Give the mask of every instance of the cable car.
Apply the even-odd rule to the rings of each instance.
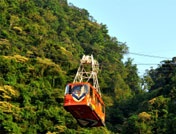
[[[103,101],[102,100],[100,95],[99,94],[91,84],[87,82],[82,82],[84,83],[73,83],[67,84],[65,91],[65,99],[64,108],[73,115],[74,118],[76,119],[80,126],[85,127],[92,127],[105,126],[105,106]]]

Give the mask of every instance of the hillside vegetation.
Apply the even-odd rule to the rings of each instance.
[[[143,80],[138,77],[136,66],[132,64],[132,60],[128,59],[125,63],[122,62],[123,56],[129,51],[125,44],[118,41],[117,38],[109,36],[106,25],[97,23],[95,19],[89,14],[87,10],[78,8],[71,4],[68,4],[66,0],[0,0],[0,133],[5,134],[70,134],[88,134],[133,133],[137,134],[166,133],[176,133],[176,115],[175,96],[176,90],[174,81],[176,74],[171,72],[167,73],[161,71],[164,65],[175,71],[175,65],[166,63],[171,63],[174,61],[165,61],[162,66],[155,70],[150,70]],[[72,82],[78,68],[80,59],[84,54],[89,55],[93,54],[95,58],[100,64],[99,81],[104,102],[106,106],[106,127],[92,128],[81,128],[70,114],[63,109],[64,97],[64,92],[66,84]],[[142,83],[149,91],[147,92],[141,88]]]

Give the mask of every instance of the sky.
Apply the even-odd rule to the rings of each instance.
[[[132,58],[134,64],[137,64],[138,72],[141,77],[144,74],[146,69],[150,69],[151,67],[156,68],[160,62],[164,60],[171,59],[176,56],[176,0],[67,0],[68,2],[73,4],[78,7],[86,9],[90,14],[99,23],[106,24],[109,31],[109,35],[117,38],[121,42],[125,42],[129,49],[129,54],[125,56],[124,61],[128,58]],[[135,55],[135,53],[139,54],[143,54],[143,56]]]

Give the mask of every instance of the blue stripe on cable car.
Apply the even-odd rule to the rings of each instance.
[[[85,94],[84,94],[78,98],[75,94],[72,94],[72,96],[78,100],[79,100],[85,96]]]

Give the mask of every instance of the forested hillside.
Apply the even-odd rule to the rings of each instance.
[[[165,61],[162,66],[154,70],[150,70],[143,80],[138,77],[136,66],[132,64],[132,60],[128,59],[124,64],[122,60],[124,55],[129,51],[125,44],[118,41],[117,38],[109,36],[106,25],[97,23],[95,19],[89,14],[87,10],[78,8],[71,4],[68,4],[66,0],[0,0],[0,133],[5,134],[47,134],[97,134],[123,133],[136,134],[169,133],[171,134],[176,133],[176,114],[175,97],[176,90],[175,83],[175,65],[170,63],[175,63],[175,61]],[[72,82],[76,73],[77,69],[79,65],[79,61],[83,54],[89,55],[93,54],[95,58],[100,64],[99,81],[104,102],[106,106],[106,127],[92,128],[81,128],[73,117],[63,109],[64,96],[64,92],[66,84]],[[167,72],[163,71],[165,66],[169,67],[173,71]],[[146,87],[142,89],[142,84]],[[147,93],[145,89],[149,90]]]

